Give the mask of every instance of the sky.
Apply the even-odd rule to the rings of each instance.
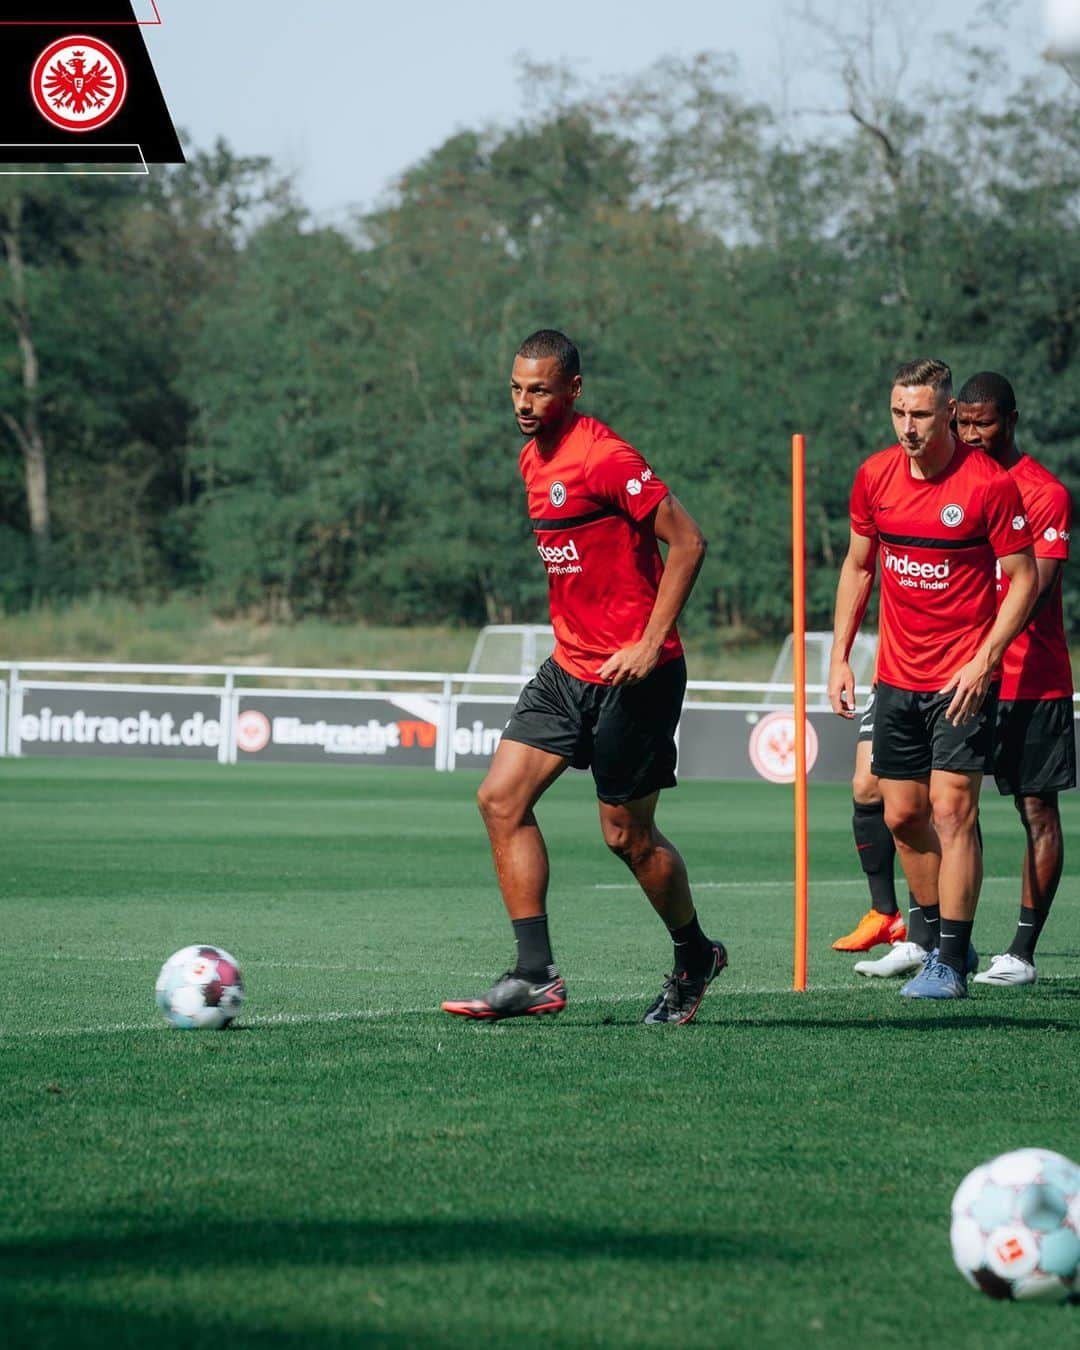
[[[728,51],[739,59],[740,85],[748,95],[788,112],[838,105],[837,79],[815,48],[815,28],[794,18],[807,0],[559,0],[548,5],[497,0],[397,0],[156,0],[164,24],[143,29],[174,123],[200,147],[222,135],[241,154],[266,154],[293,176],[301,197],[319,219],[330,221],[356,206],[372,205],[400,173],[461,128],[511,123],[528,111],[528,91],[520,77],[519,60],[567,64],[588,83],[639,73],[662,55]],[[879,47],[886,62],[900,40],[910,45],[915,71],[948,75],[947,59],[934,34],[983,35],[1009,52],[1019,74],[1045,70],[1044,0],[812,0],[824,17],[878,12]]]

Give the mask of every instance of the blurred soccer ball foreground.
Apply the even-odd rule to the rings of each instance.
[[[172,955],[163,965],[155,986],[156,1002],[168,1021],[175,1027],[182,1029],[221,1029],[229,1025],[239,1012],[244,997],[242,978],[237,962],[229,953],[215,946],[201,944],[183,948]]]
[[[1048,1150],[1029,1148],[1003,1154],[974,1169],[959,1186],[952,1203],[951,1242],[954,1261],[969,1283],[995,1299],[1066,1302],[1080,1290],[1080,1168],[1068,1158]]]

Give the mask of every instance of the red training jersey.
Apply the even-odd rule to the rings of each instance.
[[[1012,478],[990,456],[956,441],[950,462],[929,480],[914,477],[905,451],[899,443],[866,459],[857,472],[850,500],[851,525],[857,534],[879,541],[881,569],[881,596],[877,675],[882,682],[910,691],[933,692],[943,688],[959,668],[974,656],[993,624],[996,613],[996,559],[1026,549],[1032,542],[1019,492]]]
[[[580,415],[550,455],[542,454],[533,439],[526,443],[519,458],[527,492],[528,510],[539,553],[548,573],[550,613],[556,640],[554,659],[575,678],[602,684],[597,671],[610,655],[641,638],[653,609],[663,564],[652,522],[654,511],[670,491],[638,452],[597,419]],[[677,630],[673,628],[662,648],[659,665],[683,654]]]
[[[1000,697],[1007,700],[1041,700],[1072,696],[1073,690],[1069,652],[1064,631],[1062,608],[1062,575],[1060,570],[1050,593],[1033,618],[1010,645],[1003,658]],[[1025,453],[1008,471],[1021,495],[1033,539],[1036,558],[1068,559],[1072,504],[1068,489],[1047,469]],[[999,604],[1007,594],[1009,580],[998,567],[997,588]]]

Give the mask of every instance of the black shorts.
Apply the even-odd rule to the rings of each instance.
[[[910,780],[927,778],[933,769],[961,773],[988,773],[992,767],[997,688],[992,685],[976,718],[959,727],[946,720],[945,713],[954,695],[902,690],[879,681],[876,686],[871,769],[876,776],[888,779]]]
[[[570,759],[575,769],[591,768],[599,800],[616,805],[646,797],[656,791],[675,786],[676,747],[674,738],[681,711],[687,676],[685,661],[681,656],[658,667],[642,682],[616,687],[584,681],[568,674],[550,657],[523,689],[502,737]]]
[[[870,689],[858,726],[857,742],[872,741],[875,716],[875,706],[877,686],[875,682]]]
[[[1076,784],[1076,753],[1072,697],[1041,700],[1002,700],[998,704],[993,771],[1001,795],[1022,796],[1040,796],[1073,788]]]

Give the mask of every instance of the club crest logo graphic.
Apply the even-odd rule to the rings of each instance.
[[[239,714],[236,724],[236,738],[238,749],[248,753],[257,753],[266,747],[271,739],[271,725],[266,715],[256,709],[248,709]]]
[[[119,113],[127,95],[128,83],[126,70],[118,54],[107,44],[96,38],[79,35],[69,35],[53,42],[41,53],[34,65],[31,77],[31,93],[36,107],[43,117],[55,127],[68,132],[85,132],[100,129]]]
[[[1012,528],[1017,531],[1023,529],[1026,523],[1026,517],[1022,515],[1013,516],[1012,523]]]
[[[942,510],[940,514],[940,519],[947,527],[954,528],[960,524],[964,518],[964,512],[961,506],[957,504],[948,504]]]
[[[794,715],[790,710],[771,712],[756,723],[749,739],[749,757],[754,768],[760,776],[773,783],[792,783],[796,774],[796,725]],[[808,718],[804,725],[807,773],[812,769],[816,761],[819,747],[817,733]]]
[[[549,498],[551,505],[557,508],[561,508],[565,503],[567,499],[567,491],[565,485],[560,481],[556,481],[551,486],[549,492]]]

